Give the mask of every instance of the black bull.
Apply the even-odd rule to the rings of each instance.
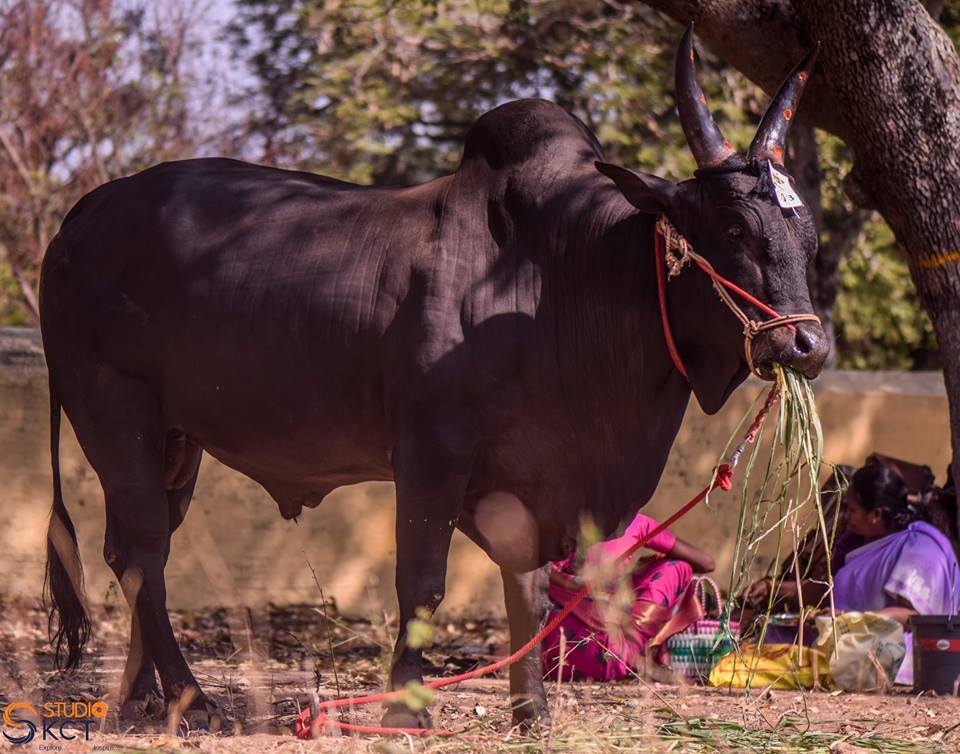
[[[679,185],[600,163],[600,146],[584,125],[554,104],[529,100],[510,103],[483,115],[470,131],[458,171],[423,185],[400,188],[362,187],[318,176],[215,158],[164,164],[97,188],[71,210],[43,260],[41,292],[42,331],[50,377],[55,487],[47,558],[58,654],[66,643],[68,665],[77,663],[90,627],[82,603],[75,533],[63,502],[57,468],[61,405],[104,488],[107,518],[105,555],[133,609],[131,650],[121,686],[122,698],[133,704],[156,692],[155,667],[168,703],[215,715],[178,648],[167,614],[163,572],[172,535],[187,513],[203,450],[264,485],[289,520],[342,484],[394,479],[397,493],[397,584],[401,628],[389,683],[394,688],[421,677],[421,653],[404,642],[404,628],[420,605],[434,610],[443,596],[449,542],[458,527],[501,565],[513,647],[519,647],[541,624],[545,613],[544,562],[564,555],[587,514],[608,534],[650,499],[693,391],[704,410],[715,413],[746,375],[741,327],[710,289],[707,276],[689,270],[669,284],[669,316],[690,383],[671,364],[660,323],[652,243],[655,214],[662,211],[718,271],[785,314],[810,312],[805,273],[817,245],[808,209],[780,210],[765,178],[769,161],[782,166],[783,140],[812,61],[799,65],[772,103],[747,156],[735,155],[712,120],[694,74],[689,32],[678,56],[678,107],[689,144],[702,170]],[[781,361],[813,376],[827,353],[821,328],[808,322],[758,335],[753,352],[761,369]],[[529,718],[545,706],[539,654],[534,652],[510,671],[517,718]],[[427,724],[400,705],[386,713],[391,724]]]

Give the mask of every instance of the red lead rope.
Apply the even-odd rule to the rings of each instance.
[[[360,733],[383,734],[437,735],[446,736],[455,735],[454,731],[442,729],[394,728],[355,725],[328,718],[326,710],[348,706],[354,706],[401,699],[408,693],[405,689],[356,697],[324,701],[319,704],[317,717],[311,719],[311,709],[304,709],[295,723],[295,734],[302,739],[312,738],[324,729],[324,725],[333,725],[341,730]],[[771,389],[763,406],[730,458],[730,462],[719,466],[713,479],[704,489],[654,529],[636,541],[618,560],[625,561],[654,537],[685,515],[704,499],[715,488],[731,490],[735,466],[746,445],[753,442],[760,427],[779,395],[775,384]],[[427,689],[439,689],[471,679],[491,674],[518,661],[532,650],[570,614],[590,592],[585,584],[550,621],[522,647],[507,657],[493,663],[455,676],[439,679],[422,685]]]
[[[319,705],[320,714],[312,721],[309,709],[302,711],[294,727],[300,739],[309,739],[326,724],[332,724],[346,731],[386,734],[437,735],[449,736],[456,733],[445,729],[387,728],[372,726],[359,726],[328,719],[323,710],[339,707],[360,705],[400,699],[407,694],[405,689],[358,697],[325,701]],[[522,647],[510,655],[496,662],[464,673],[423,684],[424,689],[437,689],[493,673],[518,661],[532,650],[566,618],[589,594],[589,589],[585,584],[548,623]],[[706,497],[708,493],[717,487],[727,490],[732,489],[733,468],[728,464],[723,464],[717,470],[715,478],[702,491],[653,530],[637,540],[618,560],[624,561],[654,537],[686,514]]]
[[[403,689],[356,697],[324,701],[319,704],[317,717],[312,717],[310,708],[303,710],[295,723],[295,731],[298,738],[309,739],[322,732],[325,726],[332,725],[343,731],[376,734],[399,734],[452,736],[457,732],[443,729],[402,728],[356,725],[330,719],[326,710],[403,699],[409,692]],[[719,466],[712,481],[698,494],[650,532],[636,541],[618,560],[625,561],[654,537],[685,515],[704,499],[715,487],[730,491],[736,464],[745,446],[753,441],[767,414],[779,396],[775,383],[763,406],[740,443],[731,455],[730,462]],[[517,651],[499,661],[464,673],[423,684],[425,689],[439,689],[496,672],[515,663],[541,643],[589,594],[589,587],[585,584],[542,629]],[[665,340],[672,359],[679,372],[686,378],[686,373],[672,337],[666,307],[664,259],[665,255],[664,239],[659,232],[655,232],[655,250],[660,308]],[[775,311],[703,265],[698,266],[721,283],[773,316],[779,316]]]

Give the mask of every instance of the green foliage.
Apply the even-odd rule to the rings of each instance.
[[[839,369],[939,369],[939,357],[932,325],[918,298],[905,258],[898,249],[891,230],[879,216],[875,214],[863,225],[855,224],[856,236],[840,265],[837,298],[834,313]],[[818,131],[818,144],[822,173],[823,226],[821,244],[829,243],[835,234],[844,233],[855,208],[843,189],[842,180],[853,167],[847,146],[837,137]]]
[[[953,43],[955,47],[960,47],[960,0],[945,0],[939,19],[940,23]]]
[[[695,167],[675,113],[672,64],[683,28],[639,3],[578,0],[395,0],[239,0],[240,13],[231,37],[250,62],[261,85],[256,130],[264,135],[268,159],[360,182],[407,183],[422,181],[455,170],[466,132],[479,114],[498,104],[517,97],[538,96],[554,100],[581,118],[597,135],[609,160],[678,180],[688,177]],[[918,306],[914,289],[881,221],[870,223],[843,269],[837,318],[840,366],[859,368],[907,368],[920,365],[933,346],[930,324]],[[727,138],[742,151],[748,146],[767,99],[757,88],[702,49],[699,63],[703,85]],[[821,135],[825,240],[842,232],[854,209],[840,182],[851,166],[845,146],[837,138]]]
[[[546,3],[523,0],[350,0],[239,0],[240,18],[232,27],[233,38],[247,55],[262,85],[263,105],[256,126],[267,135],[271,157],[361,182],[402,183],[425,180],[455,169],[466,132],[479,114],[511,98],[538,96],[554,100],[580,117],[597,133],[609,159],[678,179],[688,177],[694,166],[675,115],[672,82],[673,56],[683,29],[640,4],[568,0]],[[751,139],[759,101],[756,89],[735,72],[720,68],[708,55],[703,62],[705,85],[730,140],[742,147]]]
[[[410,647],[416,649],[421,649],[427,647],[432,643],[434,635],[434,628],[431,622],[431,615],[430,611],[423,607],[416,608],[416,617],[408,621],[406,628],[406,644]]]
[[[675,113],[672,60],[683,28],[641,3],[602,0],[239,0],[227,39],[252,70],[256,81],[242,107],[251,111],[245,155],[359,182],[399,184],[423,181],[456,169],[466,132],[480,113],[512,98],[538,96],[554,100],[581,118],[598,136],[608,160],[680,181],[695,168]],[[211,114],[192,112],[188,99],[202,100],[203,84],[184,63],[195,43],[186,14],[178,21],[151,21],[145,5],[112,2],[84,7],[83,31],[70,36],[39,12],[27,25],[26,1],[10,5],[0,77],[1,102],[27,171],[0,160],[0,324],[25,325],[35,321],[25,290],[35,289],[41,254],[67,209],[95,184],[164,159],[189,156],[197,149],[197,128]],[[840,366],[859,368],[928,368],[936,363],[932,328],[919,307],[905,265],[884,225],[872,220],[842,267],[836,315]],[[756,87],[701,48],[700,78],[726,136],[738,149],[746,149],[767,98]],[[853,209],[840,184],[850,165],[842,142],[825,136],[820,145],[824,176],[824,239],[840,232]],[[960,0],[946,0],[940,20],[955,43],[960,37]],[[52,98],[65,106],[51,111],[42,104]],[[38,46],[47,52],[41,60],[29,55]]]
[[[14,303],[20,296],[19,287],[12,273],[10,266],[3,258],[3,248],[0,244],[0,326],[26,327],[33,324],[24,309]]]
[[[433,689],[425,688],[422,684],[415,680],[411,680],[404,687],[406,692],[403,697],[403,701],[408,708],[412,711],[417,712],[424,710],[432,703],[435,692]]]
[[[840,289],[835,310],[839,359],[838,367],[855,369],[896,369],[935,368],[939,366],[936,339],[931,322],[921,306],[911,279],[905,257],[899,251],[891,231],[885,223],[878,219],[869,222],[852,250],[840,266]]]

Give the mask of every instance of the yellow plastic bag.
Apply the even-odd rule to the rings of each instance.
[[[827,659],[822,653],[815,649],[788,644],[766,644],[759,652],[756,645],[742,645],[739,653],[735,650],[722,657],[710,673],[709,682],[711,686],[731,688],[745,688],[749,684],[751,688],[797,689],[830,688],[830,677]]]
[[[836,685],[844,690],[857,692],[884,691],[892,684],[905,654],[905,646],[903,626],[895,620],[875,613],[850,611],[838,614],[834,622],[829,615],[821,615],[816,618],[818,636],[815,645],[828,659],[830,671]]]

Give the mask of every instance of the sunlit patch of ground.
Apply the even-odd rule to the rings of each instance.
[[[301,703],[314,688],[323,699],[380,691],[395,628],[389,615],[369,620],[351,620],[308,606],[251,610],[240,609],[173,615],[176,633],[198,679],[231,721],[230,729],[217,737],[200,731],[169,737],[161,719],[122,723],[115,717],[116,704],[88,742],[59,742],[60,751],[251,752],[378,752],[386,754],[414,751],[525,751],[823,752],[831,754],[862,752],[960,752],[960,700],[903,694],[889,696],[755,691],[748,694],[649,681],[620,684],[549,684],[554,724],[538,738],[525,737],[510,729],[505,676],[473,680],[436,694],[432,708],[436,725],[458,732],[454,737],[426,739],[326,736],[314,742],[298,742],[289,731]],[[126,651],[127,621],[125,608],[98,609],[94,617],[96,632],[81,671],[55,674],[46,637],[46,618],[37,605],[4,602],[0,608],[0,706],[19,699],[32,701],[112,699]],[[428,677],[457,674],[502,653],[506,640],[506,627],[496,622],[461,622],[438,626],[428,656]],[[343,720],[375,726],[383,710],[371,705],[348,711]],[[40,751],[38,742],[18,747],[0,741],[0,751]]]

